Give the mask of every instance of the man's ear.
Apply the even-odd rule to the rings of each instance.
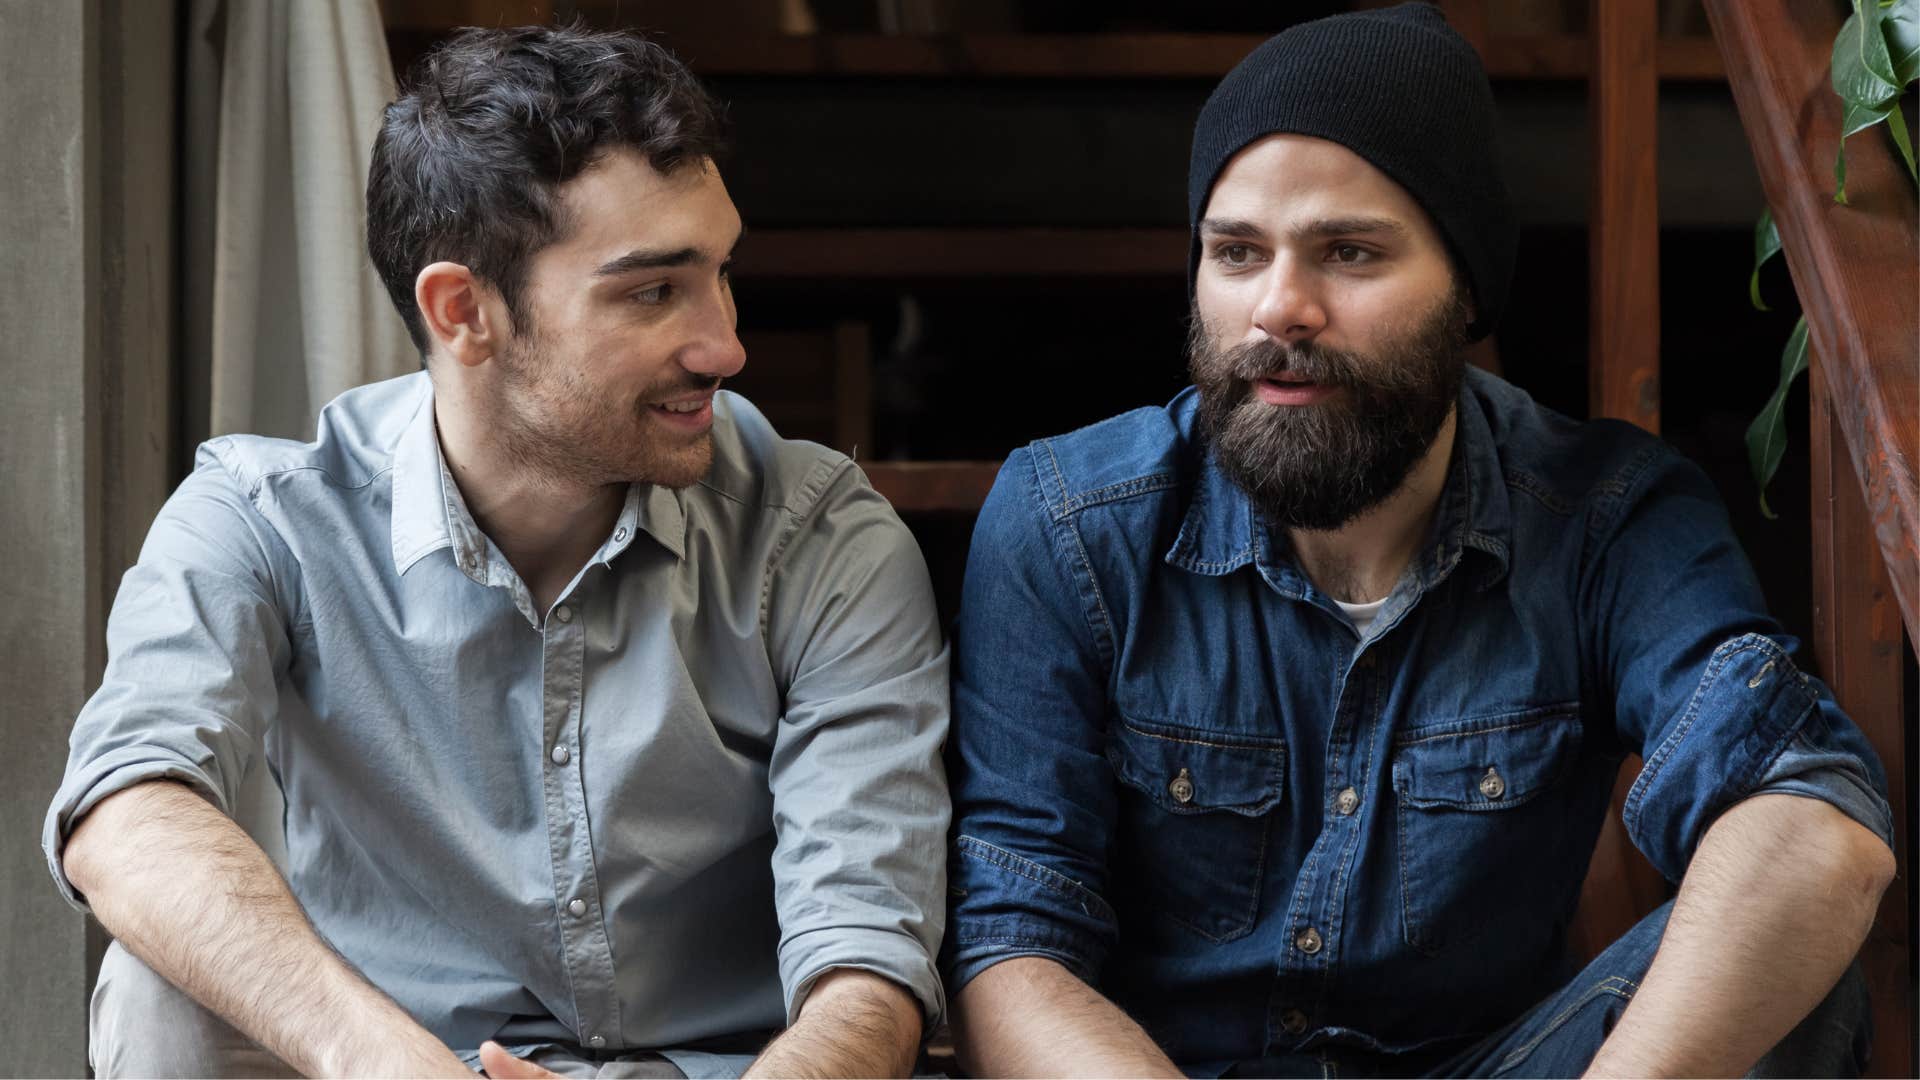
[[[503,340],[504,314],[491,290],[482,285],[465,265],[441,260],[424,267],[415,278],[415,300],[434,351],[445,354],[463,366],[474,367],[490,359]]]

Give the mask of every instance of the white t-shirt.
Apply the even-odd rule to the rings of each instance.
[[[1360,636],[1365,637],[1371,624],[1385,603],[1387,598],[1384,597],[1375,601],[1355,604],[1334,600],[1349,619]]]

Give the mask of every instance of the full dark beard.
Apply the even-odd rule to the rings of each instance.
[[[1215,345],[1194,312],[1187,343],[1190,373],[1200,395],[1198,422],[1222,469],[1272,525],[1326,531],[1346,524],[1392,495],[1431,446],[1456,399],[1464,376],[1467,312],[1464,296],[1456,289],[1410,330],[1370,355],[1312,345],[1286,346],[1270,339],[1222,350]],[[1252,384],[1282,370],[1343,391],[1315,406],[1273,406],[1255,397]]]

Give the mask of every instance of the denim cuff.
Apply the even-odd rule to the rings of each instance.
[[[957,838],[949,877],[954,900],[943,958],[950,990],[956,990],[988,966],[1020,956],[1043,956],[1057,961],[1092,985],[1118,926],[1112,909],[1095,891],[1031,858],[965,834]]]

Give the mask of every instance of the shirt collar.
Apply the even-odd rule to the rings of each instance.
[[[417,409],[396,443],[391,462],[392,488],[391,532],[392,554],[397,571],[403,575],[426,554],[449,546],[461,570],[481,584],[493,584],[493,547],[472,517],[446,463],[437,436],[431,382],[422,379],[424,387]],[[686,513],[681,492],[655,485],[632,484],[611,534],[591,559],[605,566],[627,549],[639,532],[646,532],[678,559],[685,558]]]
[[[1474,581],[1482,589],[1499,580],[1508,570],[1511,526],[1507,492],[1493,436],[1479,398],[1463,386],[1456,412],[1456,444],[1426,543],[1413,565],[1422,591],[1434,587],[1454,569],[1466,549],[1490,555],[1486,572]],[[1299,573],[1292,566],[1277,566],[1274,555],[1286,547],[1254,509],[1250,498],[1227,477],[1208,447],[1193,486],[1193,496],[1179,532],[1163,559],[1170,565],[1198,574],[1220,577],[1252,562],[1283,587]]]

